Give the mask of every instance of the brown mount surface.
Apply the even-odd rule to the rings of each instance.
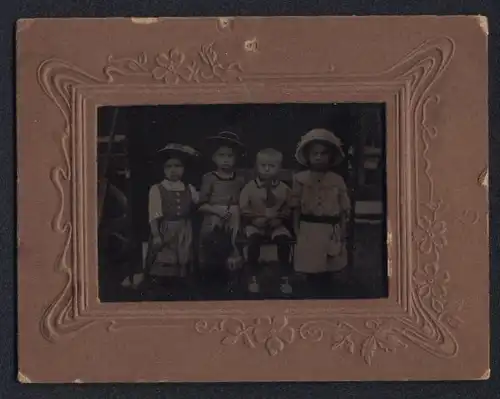
[[[19,290],[19,379],[24,382],[187,381],[214,381],[480,379],[489,377],[489,283],[487,187],[481,184],[487,165],[487,23],[482,17],[298,17],[290,18],[110,19],[23,20],[18,23],[17,55]],[[210,303],[100,303],[97,296],[96,226],[97,216],[96,118],[98,105],[255,102],[269,103],[286,101],[327,102],[385,102],[387,122],[389,298],[376,300],[278,301]]]

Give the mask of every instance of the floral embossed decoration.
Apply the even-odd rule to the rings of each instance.
[[[311,321],[295,326],[290,324],[288,316],[264,316],[247,323],[241,319],[233,318],[224,319],[217,322],[211,322],[207,320],[200,320],[195,325],[195,329],[199,334],[222,333],[221,345],[235,345],[241,343],[253,349],[260,346],[271,356],[275,356],[284,351],[287,346],[298,341],[297,337],[305,341],[318,342],[325,340],[329,342],[331,351],[343,350],[349,354],[359,353],[366,364],[371,366],[373,358],[378,350],[385,352],[394,352],[399,348],[406,348],[407,344],[402,341],[401,334],[394,328],[389,320],[368,320],[359,326],[342,321]]]
[[[285,316],[279,316],[275,317],[265,316],[266,317],[257,318],[254,323],[246,325],[242,320],[234,318],[225,319],[217,323],[210,325],[208,321],[204,320],[197,322],[195,328],[199,333],[203,333],[222,332],[226,334],[220,342],[224,345],[234,345],[242,341],[251,348],[255,348],[258,344],[263,345],[271,357],[277,355],[284,350],[285,346],[294,342],[296,335],[295,329],[288,324],[288,318]]]
[[[253,333],[257,343],[264,344],[269,354],[273,356],[284,350],[286,344],[291,344],[295,338],[295,329],[288,325],[288,320],[287,316],[273,317],[266,316],[258,319],[254,328],[253,329]]]
[[[373,321],[374,316],[365,312],[354,315],[329,308],[302,309],[298,312],[292,308],[282,309],[278,314],[261,316],[251,320],[241,311],[231,314],[217,308],[207,320],[197,321],[199,316],[191,316],[197,333],[220,333],[222,345],[243,344],[251,348],[260,348],[273,357],[286,351],[292,345],[301,341],[326,342],[333,351],[344,354],[358,354],[364,363],[372,364],[376,353],[393,352],[412,343],[436,357],[449,358],[458,354],[458,343],[450,330],[459,327],[463,322],[456,314],[464,306],[463,302],[450,298],[447,287],[451,276],[444,268],[441,256],[447,245],[447,223],[449,215],[443,219],[444,207],[436,191],[430,152],[435,151],[432,142],[440,138],[438,129],[429,124],[427,108],[430,104],[439,105],[439,97],[431,93],[433,84],[448,66],[454,52],[454,42],[445,37],[426,41],[393,67],[379,73],[365,76],[337,74],[334,70],[318,76],[317,81],[323,85],[328,77],[331,85],[343,90],[349,84],[353,92],[363,81],[369,85],[382,81],[406,82],[408,104],[403,113],[408,131],[403,132],[415,150],[413,154],[417,157],[414,180],[415,192],[410,192],[418,201],[412,202],[413,238],[407,240],[414,249],[415,262],[403,265],[408,268],[408,287],[402,287],[401,291],[407,302],[407,313],[395,316],[383,316]],[[51,179],[60,199],[60,204],[53,218],[53,229],[63,240],[60,255],[57,259],[57,270],[66,277],[66,284],[49,305],[40,320],[41,333],[47,339],[54,342],[61,337],[76,335],[79,331],[105,319],[89,314],[82,318],[79,312],[81,297],[76,295],[73,288],[81,269],[79,264],[72,264],[70,254],[76,235],[72,233],[76,226],[70,216],[64,196],[71,184],[78,183],[78,176],[71,161],[71,140],[74,106],[71,96],[71,88],[78,86],[122,88],[124,84],[139,83],[144,86],[156,88],[173,85],[240,81],[242,69],[239,62],[224,60],[212,42],[188,53],[176,47],[161,50],[153,56],[143,54],[135,58],[109,56],[101,76],[95,76],[63,60],[49,59],[41,64],[38,71],[38,80],[45,94],[50,97],[61,113],[61,162],[51,172]],[[183,310],[178,313],[143,313],[111,314],[107,316],[112,332],[135,317],[135,327],[155,324],[168,326],[186,318]],[[480,217],[467,209],[459,220],[462,224],[477,223]],[[275,79],[275,75],[264,76],[247,73],[244,79],[262,82]],[[298,75],[292,78],[297,82],[307,82],[312,77]]]
[[[434,261],[426,264],[422,270],[417,270],[415,273],[415,280],[416,284],[419,288],[419,295],[422,297],[428,297],[431,295],[436,298],[444,298],[447,294],[446,284],[450,281],[450,277],[448,271],[442,271]]]
[[[205,45],[201,45],[199,50],[192,56],[186,56],[186,54],[177,48],[173,48],[165,52],[157,54],[154,59],[154,63],[150,63],[148,56],[144,53],[136,58],[116,58],[111,55],[108,58],[108,64],[104,67],[104,72],[107,76],[109,82],[113,82],[116,76],[149,76],[155,81],[161,82],[165,84],[196,83],[214,81],[226,82],[231,81],[240,81],[242,69],[239,62],[233,62],[223,63],[214,47],[214,43],[210,43]]]
[[[159,54],[156,58],[156,63],[158,66],[153,69],[152,72],[154,79],[158,80],[162,80],[166,83],[178,83],[180,79],[178,69],[185,61],[185,55],[177,49],[171,49],[167,54],[163,53]]]
[[[431,103],[440,104],[439,96],[429,94],[429,88],[440,75],[448,64],[453,53],[452,42],[444,41],[436,54],[430,46],[417,60],[410,57],[409,69],[402,74],[413,82],[410,106],[414,114],[420,116],[414,120],[412,137],[415,141],[416,154],[422,167],[416,174],[417,188],[416,197],[423,202],[414,209],[415,223],[412,234],[418,257],[412,273],[411,282],[407,291],[410,311],[407,316],[395,317],[382,317],[376,320],[351,317],[319,319],[292,326],[285,317],[266,317],[267,334],[260,340],[255,342],[264,344],[271,355],[275,355],[283,351],[287,344],[295,342],[293,338],[297,334],[301,339],[316,342],[324,340],[327,336],[332,350],[342,349],[351,354],[358,353],[367,365],[371,365],[376,352],[394,352],[399,348],[406,348],[410,342],[439,357],[446,358],[457,356],[458,344],[450,329],[458,328],[463,321],[455,314],[464,306],[461,302],[455,303],[449,299],[447,285],[450,281],[450,274],[441,266],[441,253],[448,244],[446,220],[442,217],[446,206],[436,193],[430,155],[431,143],[439,138],[438,128],[428,123],[428,107]],[[242,331],[247,331],[252,338],[262,323],[246,323],[239,319]],[[214,330],[201,330],[197,328],[198,333],[214,332]],[[228,329],[223,327],[217,331],[228,333]],[[229,323],[229,319],[221,322],[222,326]],[[252,348],[257,347],[253,341],[249,341]],[[275,321],[285,319],[281,324]],[[430,58],[433,62],[427,63]],[[288,335],[282,335],[286,331]]]
[[[419,225],[425,233],[423,237],[420,242],[420,251],[426,254],[430,254],[434,248],[442,249],[443,247],[447,245],[446,232],[447,231],[446,222],[433,220],[425,216],[422,216]]]

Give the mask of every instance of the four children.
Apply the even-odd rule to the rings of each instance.
[[[151,277],[172,276],[185,276],[193,260],[193,228],[191,224],[191,217],[195,211],[202,217],[198,255],[200,273],[223,273],[234,264],[234,259],[242,259],[244,248],[237,243],[239,235],[243,236],[246,248],[246,268],[250,292],[258,290],[257,276],[262,265],[259,261],[261,245],[266,242],[276,244],[278,261],[284,274],[289,276],[292,271],[290,255],[293,229],[296,240],[293,259],[293,271],[308,278],[322,277],[327,273],[341,270],[347,265],[346,230],[350,207],[348,192],[342,177],[331,171],[331,167],[341,162],[344,156],[339,139],[330,131],[323,129],[313,129],[303,136],[298,144],[295,156],[297,161],[307,169],[294,175],[292,189],[278,178],[283,157],[282,153],[272,148],[263,149],[256,155],[256,178],[245,183],[245,178],[235,171],[236,164],[244,154],[244,145],[236,134],[225,131],[207,139],[207,147],[214,165],[214,170],[203,176],[199,196],[193,187],[182,182],[185,163],[198,155],[193,148],[172,143],[160,151],[165,157],[164,167],[165,179],[151,188],[149,200],[149,214],[151,234],[146,261],[146,275]]]

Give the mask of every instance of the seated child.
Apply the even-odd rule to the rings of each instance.
[[[151,232],[146,259],[146,275],[149,280],[163,280],[175,277],[186,277],[188,270],[188,266],[192,259],[192,228],[190,219],[194,206],[198,201],[198,195],[195,189],[190,185],[185,184],[182,179],[186,162],[191,158],[198,156],[197,151],[190,147],[177,144],[169,144],[158,152],[163,162],[164,180],[152,186],[149,193],[149,218]]]
[[[237,174],[234,169],[238,158],[244,151],[244,147],[237,135],[231,132],[222,132],[215,136],[208,138],[208,146],[215,166],[215,170],[204,175],[200,192],[200,204],[199,209],[204,215],[200,235],[200,269],[205,275],[214,273],[219,277],[226,278],[230,263],[231,257],[238,257],[235,241],[239,229],[240,219],[238,201],[244,182],[244,177]]]
[[[284,222],[290,215],[288,203],[291,191],[286,184],[277,179],[283,158],[282,153],[272,148],[260,150],[256,158],[256,166],[258,177],[245,185],[240,196],[240,210],[243,220],[247,221],[244,232],[249,241],[248,252],[248,260],[251,277],[250,290],[255,291],[259,290],[257,275],[259,267],[260,248],[264,238],[269,238],[277,245],[278,261],[283,268],[288,271],[290,252],[289,240],[291,235]]]
[[[292,204],[294,208],[295,230],[297,237],[294,260],[294,268],[296,272],[303,273],[311,279],[318,282],[325,281],[325,273],[339,272],[347,266],[346,233],[350,207],[350,202],[345,182],[341,176],[331,171],[331,167],[338,164],[344,156],[340,140],[330,131],[323,129],[313,129],[303,136],[297,147],[296,158],[299,163],[308,168],[294,175],[292,198]]]

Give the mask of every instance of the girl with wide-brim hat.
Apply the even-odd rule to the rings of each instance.
[[[169,143],[157,152],[157,157],[162,163],[164,175],[164,179],[150,188],[149,195],[149,220],[151,232],[146,259],[145,271],[149,281],[169,279],[173,277],[187,277],[188,267],[192,260],[192,249],[193,235],[191,223],[191,217],[199,196],[194,187],[183,182],[184,166],[199,157],[199,152],[191,147],[176,143]]]
[[[329,169],[338,164],[344,159],[341,140],[332,132],[322,128],[309,130],[301,139],[298,144],[295,156],[298,162],[308,169],[294,174],[292,196],[292,204],[294,208],[294,219],[297,238],[294,260],[294,271],[311,276],[342,270],[347,264],[347,251],[345,243],[346,231],[346,220],[350,206],[348,192],[343,178]],[[315,156],[322,162],[316,161]]]
[[[234,149],[238,151],[239,155],[245,154],[245,147],[237,134],[233,132],[225,130],[220,132],[216,135],[207,137],[206,140],[206,144],[210,152],[212,152],[223,146],[226,146]]]
[[[180,160],[185,164],[189,164],[199,159],[201,155],[199,151],[189,146],[176,143],[169,143],[156,152],[156,158],[160,161],[166,162],[167,160],[172,158],[176,158]]]
[[[300,164],[304,166],[310,166],[310,162],[307,153],[313,143],[320,143],[325,145],[330,148],[332,152],[330,162],[330,166],[335,166],[342,162],[345,157],[341,140],[332,132],[326,129],[320,128],[316,128],[311,130],[301,138],[296,148],[295,157]]]
[[[229,131],[222,131],[215,136],[211,136],[206,139],[207,150],[216,168],[203,176],[200,194],[200,212],[204,214],[200,235],[200,266],[202,270],[207,272],[214,271],[225,274],[233,260],[241,258],[235,244],[240,222],[239,209],[239,201],[240,193],[245,183],[245,178],[235,171],[235,167],[238,160],[245,152],[245,147],[237,134]]]

